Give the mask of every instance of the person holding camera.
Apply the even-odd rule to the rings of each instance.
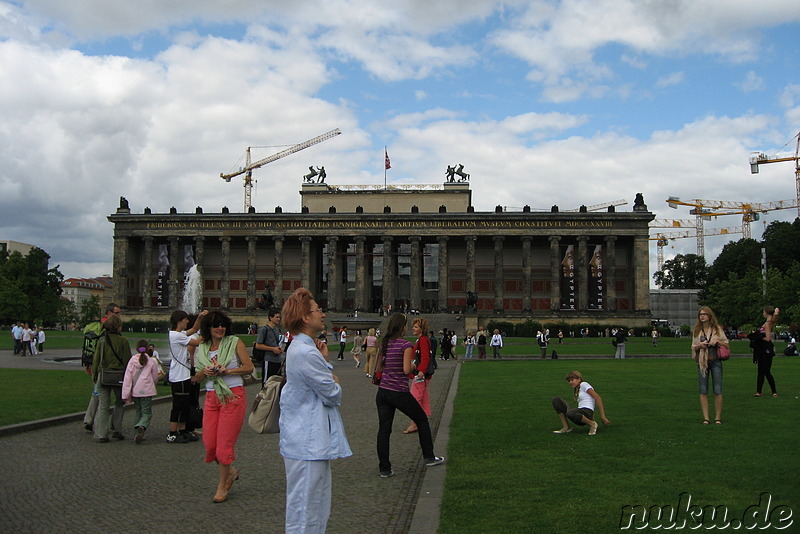
[[[214,311],[205,316],[201,324],[201,336],[203,340],[195,351],[195,361],[198,371],[193,378],[197,382],[205,380],[206,394],[203,415],[203,441],[206,453],[205,463],[215,462],[219,464],[219,481],[213,502],[220,503],[225,501],[233,484],[239,477],[239,472],[231,465],[235,459],[234,448],[242,426],[246,410],[246,399],[243,376],[253,372],[254,366],[244,344],[238,337],[233,335],[231,319],[221,311]]]

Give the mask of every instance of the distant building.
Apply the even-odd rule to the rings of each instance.
[[[5,253],[19,252],[22,256],[26,256],[35,246],[30,244],[8,240],[0,240],[0,254]]]
[[[199,273],[199,297],[203,308],[226,308],[236,319],[248,320],[263,302],[279,306],[294,288],[309,287],[320,305],[329,311],[371,313],[383,310],[418,310],[424,313],[467,313],[477,324],[498,317],[582,324],[650,326],[648,224],[654,217],[638,196],[632,211],[620,212],[611,207],[597,213],[584,206],[575,211],[561,211],[557,205],[544,212],[526,207],[510,210],[500,206],[489,212],[475,212],[469,183],[446,183],[439,185],[373,186],[334,186],[322,183],[301,185],[301,212],[286,213],[278,206],[271,212],[231,213],[227,208],[211,213],[197,207],[194,213],[152,213],[148,207],[134,214],[126,199],[108,219],[114,226],[114,301],[127,308],[126,317],[159,315],[180,306],[191,274]]]
[[[674,330],[684,324],[693,327],[697,320],[697,314],[699,307],[698,295],[701,289],[651,289],[650,294],[650,302],[652,313],[652,317],[654,321],[661,321],[665,320],[669,322],[669,327]]]
[[[67,299],[73,302],[79,311],[84,302],[96,294],[99,298],[99,304],[102,311],[106,305],[112,302],[113,292],[113,279],[107,275],[95,278],[69,278],[64,280],[60,286],[62,290],[62,297]]]

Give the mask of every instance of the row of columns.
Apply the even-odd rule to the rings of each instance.
[[[634,242],[634,309],[646,309],[649,286],[647,258],[648,244],[646,237],[635,237]],[[336,235],[327,238],[328,252],[328,284],[327,291],[328,307],[334,310],[341,309],[343,298],[339,272],[340,267],[339,239]],[[354,240],[356,255],[354,308],[362,310],[369,308],[366,236],[355,236]],[[412,308],[421,309],[423,280],[422,261],[422,237],[410,235],[411,255],[410,299]],[[616,236],[605,236],[604,274],[607,309],[614,311],[616,299],[615,283],[616,273]],[[396,267],[393,254],[395,238],[391,236],[381,236],[384,253],[383,278],[383,303],[394,303]],[[127,284],[128,238],[115,238],[114,270],[116,298],[123,303]],[[551,309],[556,312],[560,307],[561,236],[549,236],[550,249]],[[494,309],[499,312],[503,310],[504,290],[504,236],[493,236],[494,250]],[[437,236],[436,240],[439,246],[438,269],[438,308],[445,311],[448,307],[448,236]],[[534,236],[522,236],[522,295],[525,311],[529,311],[532,294],[531,273],[531,244]],[[273,278],[275,303],[283,301],[284,236],[273,236],[274,255]],[[253,306],[256,301],[256,265],[257,236],[247,236],[247,306]],[[151,301],[154,275],[152,262],[154,237],[144,237],[143,298],[146,307]],[[228,302],[230,295],[230,237],[219,237],[221,249],[221,276],[220,299],[222,303]],[[476,292],[476,235],[464,236],[466,244],[466,271],[465,288],[467,292]],[[311,237],[304,236],[299,238],[301,245],[301,285],[308,288],[311,281]],[[587,268],[575,269],[578,290],[577,310],[588,310],[588,291]],[[170,270],[168,307],[178,308],[178,297],[182,273],[176,267]],[[586,266],[588,236],[578,236],[575,265]],[[195,260],[202,278],[205,237],[195,237]],[[169,237],[170,251],[169,260],[172,266],[178,267],[180,237]]]

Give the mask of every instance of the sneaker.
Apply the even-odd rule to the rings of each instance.
[[[427,459],[425,464],[427,467],[431,467],[439,465],[440,465],[446,462],[444,457],[435,457],[433,458],[428,460]]]
[[[135,438],[134,436],[134,441],[137,445],[141,443],[144,439],[144,431],[145,431],[144,427],[139,426],[135,428],[137,432]]]
[[[380,477],[383,478],[389,478],[395,476],[395,473],[391,469],[388,471],[381,471],[380,473]]]
[[[105,437],[104,438],[100,438],[95,441],[98,443],[107,443],[110,441],[109,438]]]
[[[598,429],[598,423],[594,421],[590,421],[590,428],[588,434],[589,435],[595,435]]]
[[[120,432],[116,431],[112,433],[112,438],[119,440],[124,440],[125,438],[125,436]]]
[[[563,434],[568,433],[572,431],[572,429],[571,427],[567,429],[560,429],[552,432],[555,434]]]
[[[91,423],[84,423],[84,427],[87,432],[93,432],[93,424]]]
[[[175,434],[171,433],[167,436],[166,441],[169,443],[187,443],[190,441],[184,435],[176,433]]]
[[[195,442],[199,440],[200,439],[197,435],[190,431],[180,431],[180,434],[184,436],[187,440],[191,442]]]

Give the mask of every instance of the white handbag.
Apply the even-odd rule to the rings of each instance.
[[[274,375],[269,377],[263,387],[256,396],[248,420],[248,424],[256,433],[263,434],[265,433],[270,434],[279,433],[280,401],[280,397],[281,391],[285,383],[285,377],[280,375]]]

